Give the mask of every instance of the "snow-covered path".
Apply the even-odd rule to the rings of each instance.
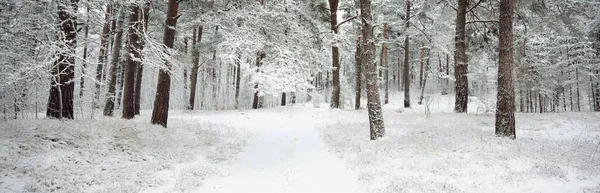
[[[349,193],[360,192],[358,182],[355,174],[347,169],[343,160],[332,155],[326,150],[324,143],[315,129],[313,113],[299,111],[299,113],[289,112],[281,113],[275,112],[260,111],[256,112],[241,113],[237,116],[210,116],[208,121],[246,129],[253,134],[242,153],[238,156],[238,160],[226,169],[229,173],[222,177],[214,177],[207,179],[197,192],[237,193],[242,192],[279,193],[283,192],[290,193],[323,192],[333,193],[338,192]]]

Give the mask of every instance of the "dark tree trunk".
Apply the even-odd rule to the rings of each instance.
[[[388,104],[389,102],[389,64],[388,47],[386,41],[388,40],[387,23],[384,23],[383,29],[383,33],[384,43],[382,43],[382,48],[383,64],[382,62],[383,70],[383,78],[385,82],[384,85],[384,104]]]
[[[378,84],[377,69],[375,58],[376,47],[375,46],[375,38],[373,32],[373,20],[371,10],[371,0],[360,0],[360,6],[362,22],[362,30],[363,38],[365,43],[363,52],[362,53],[362,57],[365,62],[367,89],[368,109],[370,128],[370,139],[375,140],[385,135],[385,130],[383,117],[381,107]]]
[[[424,41],[421,40],[420,58],[420,62],[419,79],[419,88],[421,88],[423,87],[423,83],[424,65],[425,49],[424,44],[425,46]]]
[[[171,66],[170,61],[165,61],[165,65],[166,69],[160,69],[158,79],[156,95],[152,114],[151,123],[161,125],[166,128],[167,127],[169,104],[170,90],[170,86],[171,78],[169,72],[171,70]],[[174,41],[175,37],[177,19],[178,7],[178,0],[169,0],[168,5],[166,21],[166,25],[164,29],[164,33],[163,40],[164,45],[169,48],[173,48]]]
[[[139,61],[135,60],[136,66],[135,83],[134,98],[134,112],[135,116],[140,114],[141,93],[141,89],[143,74],[143,64],[140,59]],[[138,30],[142,33],[140,42],[139,43],[139,50],[142,51],[145,45],[145,39],[143,34],[146,34],[149,18],[149,13],[151,5],[151,0],[148,0],[144,9],[142,9],[143,13],[142,12],[140,21],[143,21],[143,26],[142,24],[138,25]]]
[[[190,79],[190,91],[189,104],[187,109],[189,110],[193,110],[195,105],[196,92],[197,88],[197,81],[199,65],[199,51],[197,47],[198,43],[201,41],[202,37],[203,28],[201,25],[197,30],[195,29],[193,30],[192,45],[192,60],[193,65],[191,69]]]
[[[466,113],[467,111],[468,98],[469,94],[468,81],[467,75],[468,71],[468,67],[466,51],[466,15],[468,3],[468,0],[458,0],[458,4],[456,24],[455,39],[455,76],[456,82],[455,101],[455,112],[460,113]]]
[[[286,94],[284,91],[281,96],[281,106],[286,106],[286,100],[287,102],[286,98]]]
[[[59,2],[58,15],[60,23],[59,26],[60,33],[59,37],[61,49],[58,51],[57,55],[58,59],[54,63],[54,65],[51,71],[52,77],[46,115],[49,117],[61,119],[64,118],[73,119],[74,117],[73,105],[74,79],[75,51],[77,43],[77,26],[76,17],[73,13],[77,8],[78,0],[72,0],[68,2],[63,1]]]
[[[499,20],[500,24],[499,39],[499,55],[498,78],[498,85],[497,106],[495,126],[495,133],[497,136],[508,137],[514,139],[516,138],[514,113],[515,109],[514,85],[513,76],[514,66],[513,31],[513,18],[514,0],[501,0],[500,5],[500,16]]]
[[[128,53],[126,57],[127,61],[125,68],[124,78],[123,103],[123,107],[122,118],[129,119],[134,118],[135,114],[134,100],[135,78],[135,73],[137,65],[135,61],[140,59],[140,40],[138,32],[139,27],[137,26],[141,25],[141,21],[139,16],[140,8],[136,3],[132,3],[131,8],[131,12],[129,17],[128,30],[128,43],[127,45]]]
[[[115,105],[115,96],[116,86],[117,80],[118,66],[120,62],[120,55],[122,44],[123,29],[124,15],[125,15],[124,11],[125,7],[121,7],[119,11],[119,15],[117,20],[117,24],[115,28],[116,32],[113,44],[113,48],[112,57],[109,75],[109,79],[108,88],[104,110],[103,112],[104,116],[113,116],[113,113]]]
[[[404,86],[404,107],[406,108],[410,108],[410,81],[411,83],[409,72],[410,74],[410,68],[409,57],[410,59],[409,43],[410,39],[408,34],[405,39],[404,46],[404,53],[405,51],[404,60],[403,78]],[[410,16],[411,2],[410,0],[406,0],[406,7],[405,26],[407,30],[410,26],[409,20]]]
[[[109,46],[108,42],[110,37],[111,17],[112,11],[110,3],[106,5],[105,19],[101,36],[99,54],[98,59],[98,63],[96,69],[96,77],[95,75],[96,81],[94,95],[94,108],[99,108],[100,98],[100,93],[101,85],[103,74],[103,69],[106,62]]]
[[[592,88],[594,109],[595,112],[600,112],[600,83],[598,82],[596,82],[594,88]],[[600,58],[600,30],[596,32],[596,56]],[[600,75],[600,70],[598,70],[598,66],[597,65],[595,70],[594,68],[595,76],[596,76]]]
[[[236,70],[235,91],[235,109],[239,109],[239,96],[240,92],[241,74],[241,65],[239,60],[237,60],[236,63]]]
[[[341,90],[340,85],[340,67],[339,50],[337,46],[333,44],[332,49],[332,63],[333,67],[332,72],[332,78],[333,86],[330,107],[333,108],[340,108],[340,94]],[[339,0],[329,0],[330,12],[330,19],[331,29],[336,35],[338,32],[337,12],[338,10]]]
[[[87,61],[88,49],[87,43],[85,43],[83,51],[83,57],[82,55],[83,60],[82,65],[82,75],[80,79],[80,84],[79,97],[82,98],[84,93],[85,85],[85,73],[87,65]],[[88,16],[88,19],[84,27],[84,41],[88,41],[89,29],[89,4],[86,8],[86,12]]]
[[[576,93],[577,111],[579,112],[581,111],[580,98],[580,94],[579,77],[578,69],[576,66],[575,70],[576,76],[575,74],[576,78]]]
[[[252,106],[253,110],[254,109],[262,108],[263,106],[261,99],[260,95],[259,97],[259,92],[258,87],[259,87],[258,83],[253,87],[255,88]],[[260,51],[257,55],[256,63],[257,69],[257,73],[259,73],[262,65],[262,58],[263,60],[266,56],[266,53],[262,51]]]
[[[355,70],[356,77],[354,78],[356,79],[355,86],[355,108],[356,110],[360,109],[361,103],[361,99],[362,73],[362,67],[361,46],[362,42],[360,37],[358,37],[357,40],[356,50],[355,63],[356,63]]]

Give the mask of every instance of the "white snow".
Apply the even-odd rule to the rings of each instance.
[[[437,96],[432,104],[431,118],[425,118],[424,107],[414,104],[414,108],[408,110],[394,104],[384,106],[386,136],[376,141],[369,141],[367,110],[329,110],[327,103],[318,109],[309,104],[258,110],[231,111],[171,112],[168,129],[148,124],[149,112],[131,121],[114,118],[102,118],[95,120],[62,121],[41,119],[33,120],[0,121],[0,192],[142,192],[275,193],[321,192],[325,193],[446,192],[600,192],[600,113],[569,113],[517,114],[517,140],[511,140],[494,136],[494,113],[476,113],[476,100],[471,103],[470,114],[452,114],[451,99]],[[393,102],[403,102],[393,98]]]

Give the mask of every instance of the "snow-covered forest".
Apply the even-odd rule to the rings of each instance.
[[[600,1],[594,0],[181,0],[2,0],[0,6],[0,192],[330,192],[385,193],[394,192],[600,192]]]

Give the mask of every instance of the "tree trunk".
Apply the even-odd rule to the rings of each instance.
[[[409,71],[410,73],[409,52],[410,54],[409,47],[409,35],[407,35],[405,39],[404,46],[404,53],[405,51],[404,60],[403,78],[404,84],[404,107],[406,108],[410,108],[410,78]],[[410,15],[411,2],[410,0],[406,0],[406,9],[405,26],[407,30],[409,29],[410,25],[409,21]]]
[[[140,23],[139,15],[140,9],[136,3],[131,3],[131,10],[128,27],[128,42],[127,46],[128,52],[127,57],[127,62],[125,68],[124,78],[123,103],[123,107],[122,118],[127,119],[131,119],[135,117],[134,103],[135,71],[137,66],[135,60],[140,60],[140,49],[139,36],[138,31]]]
[[[495,133],[497,136],[508,137],[512,139],[516,139],[515,124],[515,119],[514,115],[515,105],[513,73],[514,66],[513,31],[513,18],[514,0],[501,0],[500,4],[499,51],[498,82],[498,89],[497,106],[495,126]]]
[[[51,72],[52,76],[46,115],[49,117],[61,119],[64,118],[73,119],[74,117],[73,104],[74,80],[74,70],[77,39],[77,28],[76,15],[72,14],[77,8],[78,0],[72,0],[69,2],[59,1],[58,18],[60,22],[59,26],[60,32],[59,37],[61,49],[56,53],[58,58],[55,62]]]
[[[579,81],[579,77],[578,68],[577,67],[575,68],[576,72],[575,70],[576,76],[575,74],[576,78],[576,93],[577,111],[579,112],[581,111],[580,98],[580,92]]]
[[[109,75],[109,79],[107,95],[105,100],[106,100],[104,108],[104,113],[103,111],[104,116],[113,116],[113,112],[115,105],[115,96],[117,77],[118,70],[118,66],[120,62],[120,55],[122,44],[123,29],[123,25],[125,14],[124,10],[127,8],[124,6],[119,7],[119,15],[117,21],[117,23],[115,28],[116,32],[115,37],[113,43],[113,47],[111,63]]]
[[[427,58],[424,60],[426,60],[423,74],[422,87],[420,88],[421,90],[418,104],[420,105],[423,104],[424,95],[427,79],[428,75],[430,71],[430,52],[431,51],[427,50]],[[422,47],[424,47],[423,44]],[[425,50],[426,49],[422,50],[425,51]]]
[[[468,67],[466,51],[466,37],[465,33],[466,27],[466,15],[468,3],[468,0],[458,0],[458,4],[456,24],[455,45],[455,77],[456,81],[455,106],[455,112],[460,113],[466,113],[467,111],[468,98],[469,94],[467,72],[468,74]]]
[[[423,83],[424,65],[424,60],[425,52],[424,41],[421,40],[420,58],[420,63],[419,80],[419,88],[421,88],[423,87]]]
[[[141,89],[143,74],[143,64],[140,59],[140,61],[135,61],[136,65],[135,83],[134,98],[134,111],[135,115],[139,115],[140,113],[141,93]],[[142,38],[139,43],[139,49],[142,51],[145,45],[145,35],[148,27],[149,17],[149,13],[151,5],[151,0],[148,0],[144,9],[142,10],[143,12],[141,15],[142,18],[139,20],[144,22],[143,25],[138,25],[138,29],[142,34],[141,36]]]
[[[341,68],[339,56],[339,50],[335,43],[332,47],[332,65],[333,63],[332,78],[333,86],[330,107],[333,108],[340,108],[340,94],[341,90],[340,85],[340,68]],[[338,32],[338,28],[337,15],[339,0],[329,0],[330,13],[330,19],[331,29],[336,35]]]
[[[361,104],[361,99],[362,73],[363,75],[362,70],[361,43],[361,38],[359,37],[358,36],[357,41],[355,59],[355,81],[355,109],[359,111]]]
[[[193,65],[191,69],[190,79],[190,95],[189,99],[188,110],[193,110],[195,105],[195,101],[197,85],[197,81],[199,65],[199,51],[197,47],[202,38],[203,26],[199,26],[197,30],[194,28],[193,32],[192,43],[192,59]]]
[[[362,23],[362,32],[365,45],[362,55],[365,62],[366,76],[367,88],[368,108],[370,128],[370,139],[375,140],[385,135],[385,130],[379,94],[377,71],[377,68],[375,60],[375,54],[376,50],[375,43],[375,38],[373,32],[373,20],[371,10],[371,0],[360,0],[360,4]]]
[[[285,92],[282,92],[281,99],[281,106],[286,106],[286,101],[287,103],[286,97],[287,99],[286,94]]]
[[[261,100],[260,99],[258,87],[259,86],[257,82],[254,87],[255,88],[253,101],[252,108],[255,109],[262,108],[263,105]],[[266,53],[262,51],[260,51],[257,55],[256,63],[257,69],[257,73],[261,72],[260,71],[260,69],[262,62],[262,58],[263,60],[266,56]]]
[[[169,72],[171,70],[171,66],[170,61],[165,61],[165,65],[166,69],[161,68],[159,72],[157,87],[156,96],[153,109],[151,121],[152,124],[157,124],[161,125],[166,128],[167,127],[169,104],[170,90],[170,86],[171,78]],[[164,31],[163,42],[165,46],[169,48],[173,48],[174,41],[175,37],[177,19],[178,5],[178,0],[169,0],[168,4],[166,21],[166,25]]]
[[[383,64],[384,79],[385,83],[384,84],[384,104],[388,104],[389,102],[389,63],[388,48],[386,43],[385,43],[388,39],[387,27],[387,23],[384,23],[383,35],[384,41],[382,44],[383,61],[382,66]]]
[[[239,109],[239,96],[240,92],[241,74],[241,65],[239,60],[237,60],[236,63],[236,76],[235,85],[236,83],[235,92],[235,109]]]
[[[87,43],[84,44],[83,54],[82,59],[83,57],[82,68],[82,75],[80,79],[80,84],[79,97],[82,98],[84,93],[85,85],[85,73],[87,65],[87,61],[88,49]],[[89,17],[89,5],[86,6],[86,10],[87,16],[88,18],[84,27],[84,41],[88,41],[89,29],[89,22],[90,24]]]
[[[111,17],[112,11],[111,6],[112,6],[109,2],[106,6],[105,17],[102,33],[100,39],[100,46],[98,58],[98,63],[96,69],[96,79],[94,95],[94,101],[93,108],[99,108],[100,98],[100,92],[103,74],[103,69],[106,62],[108,51],[108,46],[109,46],[108,42],[110,37]]]

